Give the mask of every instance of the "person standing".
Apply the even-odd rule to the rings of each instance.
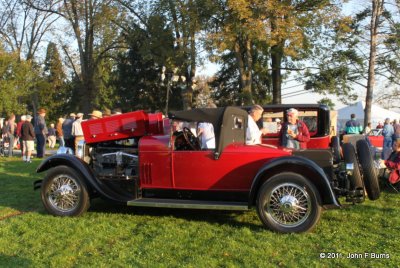
[[[393,143],[398,139],[400,138],[400,123],[396,120],[394,120],[393,123],[394,132],[393,139]]]
[[[38,114],[36,118],[35,123],[34,129],[36,137],[37,145],[36,143],[37,157],[42,159],[45,155],[46,141],[46,137],[48,133],[48,131],[45,120],[46,112],[45,108],[40,108],[37,113]]]
[[[248,125],[246,131],[246,144],[248,145],[252,145],[261,144],[261,136],[267,134],[267,129],[264,128],[260,129],[259,128],[256,122],[262,117],[262,114],[264,110],[260,105],[254,105],[251,109],[248,116]]]
[[[49,146],[52,150],[55,146],[56,142],[56,128],[55,130],[54,125],[55,124],[51,123],[49,128],[48,129],[48,138]]]
[[[346,122],[345,127],[345,133],[348,134],[362,134],[362,131],[363,129],[359,122],[356,120],[356,116],[353,112],[353,114],[351,114],[351,118],[350,120]]]
[[[309,131],[307,125],[302,121],[298,119],[298,110],[294,109],[295,108],[291,108],[286,111],[288,121],[282,124],[281,130],[279,134],[279,145],[287,148],[300,149],[307,149],[307,143],[310,139]]]
[[[5,139],[7,138],[7,134],[6,136],[7,132],[8,124],[8,120],[5,120],[4,122],[1,130],[2,138]]]
[[[64,118],[60,117],[58,120],[57,124],[56,125],[56,134],[57,138],[59,141],[59,147],[64,147],[65,145],[63,131],[62,127],[64,120]]]
[[[108,117],[112,115],[111,112],[111,110],[107,108],[105,108],[102,113],[103,118],[104,117]]]
[[[382,132],[382,134],[384,137],[383,142],[382,155],[382,159],[384,160],[388,159],[388,158],[392,152],[393,138],[394,133],[394,129],[392,125],[390,123],[390,118],[386,118],[384,124]]]
[[[103,117],[102,112],[97,110],[93,110],[92,113],[89,114],[90,117],[91,115],[90,119],[99,119]]]
[[[21,134],[21,130],[22,126],[26,119],[26,115],[21,115],[20,120],[17,124],[17,128],[16,132],[17,136],[20,141],[20,145],[21,155],[22,155],[24,150],[23,149],[23,144]]]
[[[201,137],[201,148],[204,149],[215,149],[215,137],[214,128],[212,124],[208,122],[202,122],[198,124],[198,137]],[[217,108],[217,106],[213,103],[207,104],[207,108]]]
[[[64,137],[65,145],[65,147],[72,148],[70,149],[74,150],[74,138],[72,135],[72,125],[75,120],[76,115],[74,114],[76,113],[70,113],[69,118],[65,119],[62,125],[62,129]]]
[[[365,127],[364,132],[365,135],[369,135],[372,130],[371,123],[372,122],[368,122],[367,126]]]
[[[78,146],[80,141],[84,140],[84,137],[82,127],[81,125],[83,117],[83,113],[77,113],[76,116],[76,120],[73,122],[72,127],[72,135],[74,138],[74,145],[75,155],[78,156]]]
[[[21,129],[21,137],[23,145],[23,153],[22,160],[26,162],[31,163],[31,156],[32,152],[34,149],[34,144],[35,134],[33,126],[31,123],[32,116],[27,114],[25,122],[22,124]]]
[[[112,115],[117,115],[122,114],[122,110],[119,108],[114,108],[112,111]]]
[[[6,131],[6,137],[8,138],[9,142],[9,150],[8,155],[10,158],[13,154],[14,143],[15,137],[16,127],[15,120],[15,116],[12,112],[8,118],[8,121]]]

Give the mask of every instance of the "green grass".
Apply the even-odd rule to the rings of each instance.
[[[400,233],[400,195],[384,190],[379,201],[371,201],[337,210],[324,211],[320,222],[312,233],[283,235],[271,232],[263,228],[255,211],[240,213],[210,211],[139,208],[112,205],[101,200],[93,200],[90,210],[81,217],[71,218],[54,217],[47,214],[42,207],[39,191],[33,191],[32,182],[44,175],[34,172],[40,162],[37,158],[29,165],[16,158],[0,158],[0,267],[73,267],[77,266],[104,267],[280,267],[397,267],[400,261],[400,243],[398,238]],[[390,259],[374,259],[370,258],[346,259],[348,253],[386,253],[390,255]],[[320,259],[320,253],[339,253],[342,257],[333,259]]]

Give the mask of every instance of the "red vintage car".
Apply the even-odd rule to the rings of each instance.
[[[262,223],[269,229],[279,232],[302,232],[312,230],[319,220],[322,209],[341,207],[338,197],[345,196],[347,201],[352,203],[364,201],[366,188],[369,199],[377,199],[379,195],[379,188],[372,160],[367,143],[362,140],[357,143],[357,151],[365,155],[360,158],[362,165],[358,164],[355,148],[350,144],[345,146],[347,158],[343,165],[334,164],[332,148],[299,150],[289,150],[268,145],[245,145],[245,139],[248,117],[246,110],[235,107],[197,109],[171,113],[168,118],[162,118],[162,114],[148,114],[142,111],[137,111],[96,120],[89,120],[82,123],[86,143],[81,144],[77,157],[68,153],[68,149],[62,148],[60,153],[45,159],[38,168],[37,172],[47,171],[45,178],[35,182],[34,189],[41,188],[41,196],[45,209],[51,214],[61,216],[75,216],[83,214],[89,207],[91,198],[100,197],[132,206],[229,210],[247,210],[255,207]],[[215,134],[215,149],[201,149],[199,140],[192,129],[196,130],[198,122],[208,122],[213,125]]]
[[[383,140],[384,138],[382,134],[382,129],[372,129],[368,135],[368,138],[373,146],[377,148],[378,150],[382,150],[383,144]]]

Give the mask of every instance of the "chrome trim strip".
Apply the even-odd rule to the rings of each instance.
[[[239,211],[250,210],[246,202],[232,202],[210,201],[189,200],[171,199],[157,199],[143,198],[129,201],[127,203],[128,206],[149,207],[172,208],[197,209],[223,210],[230,210]]]

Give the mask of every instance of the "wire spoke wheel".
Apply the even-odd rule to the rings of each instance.
[[[311,231],[316,225],[319,220],[321,213],[321,203],[318,190],[311,182],[300,174],[289,172],[284,172],[276,175],[265,181],[259,190],[256,201],[256,206],[258,215],[263,224],[268,228],[274,231],[283,233],[304,232]]]
[[[51,214],[59,216],[78,216],[85,212],[89,208],[90,200],[85,183],[80,174],[70,167],[64,166],[63,165],[50,169],[44,180],[42,186],[42,201],[47,211]]]
[[[81,190],[75,179],[65,174],[61,174],[54,179],[47,193],[47,197],[50,204],[57,208],[59,210],[64,212],[68,212],[74,209],[78,206],[80,199],[80,192]]]
[[[272,190],[270,196],[265,200],[268,200],[265,205],[266,212],[270,214],[273,220],[278,224],[290,226],[294,227],[299,225],[306,221],[310,213],[312,206],[310,197],[304,189],[295,184],[287,183],[276,187]]]

